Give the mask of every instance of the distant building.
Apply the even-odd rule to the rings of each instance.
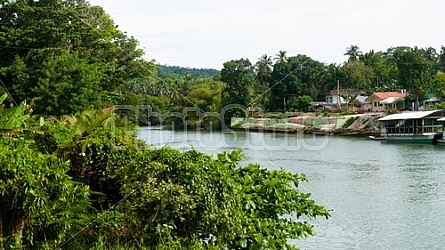
[[[406,93],[398,92],[374,92],[373,94],[366,99],[366,101],[371,103],[371,111],[376,112],[383,112],[387,110],[388,109],[392,109],[397,108],[396,103],[397,100],[402,99],[406,96]]]
[[[431,106],[435,106],[436,104],[441,102],[441,99],[435,96],[434,93],[429,93],[421,97],[421,102],[420,106],[424,108],[424,107]]]
[[[356,106],[359,110],[359,111],[363,112],[370,111],[371,109],[371,102],[367,101],[368,96],[357,96],[356,101]]]
[[[346,101],[342,96],[347,95],[355,95],[360,96],[362,92],[360,90],[354,89],[335,89],[325,93],[325,104],[327,107],[340,108],[348,103]]]

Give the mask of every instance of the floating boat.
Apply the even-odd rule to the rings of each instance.
[[[438,139],[443,139],[441,131],[442,129],[442,125],[439,120],[445,117],[445,110],[435,110],[433,111],[429,111],[409,112],[389,115],[379,119],[381,134],[385,137],[388,142],[420,143],[432,144],[437,142]]]
[[[372,140],[385,140],[387,139],[383,136],[379,135],[380,136],[374,136],[372,135],[368,137]]]

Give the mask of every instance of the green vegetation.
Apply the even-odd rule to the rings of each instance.
[[[286,111],[290,108],[306,111],[312,100],[322,100],[324,93],[335,88],[338,80],[343,88],[356,88],[369,93],[376,90],[397,91],[405,88],[416,101],[430,90],[444,98],[445,47],[438,53],[432,48],[393,47],[384,52],[370,52],[363,54],[355,44],[347,49],[348,60],[343,65],[327,64],[316,61],[305,55],[290,56],[284,51],[279,51],[275,58],[264,54],[255,64],[244,58],[225,62],[221,71],[188,69],[156,65],[155,61],[146,61],[136,39],[119,30],[109,15],[100,7],[90,5],[86,0],[62,0],[18,1],[0,0],[0,103],[0,249],[280,249],[292,249],[288,239],[302,239],[315,234],[309,220],[318,217],[330,217],[329,212],[310,199],[310,195],[299,191],[299,185],[307,180],[305,176],[281,170],[267,170],[256,164],[240,165],[241,151],[225,152],[213,157],[194,151],[181,152],[168,147],[154,149],[135,138],[135,127],[127,124],[168,124],[176,128],[218,128],[229,123],[233,116],[246,117],[245,107],[273,112]],[[289,103],[290,97],[296,97],[295,103]],[[210,113],[224,116],[203,116]],[[313,124],[321,125],[321,118]],[[162,116],[169,112],[175,116]],[[354,97],[348,101],[352,106]]]
[[[357,117],[352,117],[348,118],[342,126],[342,128],[348,128],[350,126],[360,118],[361,117],[355,116]]]
[[[313,102],[312,98],[310,96],[304,95],[296,98],[296,99],[291,105],[292,108],[305,112],[307,112],[311,102]]]
[[[161,78],[174,78],[174,79],[183,77],[189,75],[193,75],[194,77],[201,78],[210,78],[216,76],[219,72],[218,70],[214,69],[201,69],[184,67],[163,65],[157,64],[158,72],[158,76]]]
[[[214,157],[192,150],[183,152],[167,147],[154,149],[134,137],[132,128],[124,125],[116,115],[109,110],[97,111],[85,111],[72,116],[63,116],[59,119],[35,120],[29,113],[31,106],[24,104],[0,111],[0,120],[10,120],[2,130],[0,141],[0,249],[115,249],[173,249],[247,249],[296,248],[288,243],[288,239],[302,239],[316,234],[308,220],[320,217],[330,217],[327,210],[310,199],[310,195],[299,190],[300,183],[307,181],[303,174],[292,174],[283,170],[267,170],[256,164],[240,166],[238,162],[244,158],[240,150],[221,153]]]
[[[432,48],[395,47],[382,52],[369,51],[363,54],[355,44],[346,49],[347,60],[343,65],[328,64],[316,61],[306,55],[291,56],[280,50],[274,58],[265,54],[260,57],[255,64],[246,59],[231,60],[225,63],[220,71],[209,69],[193,69],[155,64],[142,58],[144,52],[138,48],[138,41],[118,29],[111,18],[101,7],[92,6],[85,0],[69,1],[4,1],[0,3],[0,45],[2,52],[0,59],[0,94],[10,93],[6,104],[35,101],[34,112],[44,116],[71,114],[92,108],[101,108],[117,105],[150,106],[152,112],[163,114],[171,111],[183,113],[187,119],[177,119],[175,127],[207,128],[212,124],[216,129],[221,125],[217,122],[203,121],[199,115],[184,114],[184,107],[198,108],[201,112],[222,112],[225,116],[219,119],[227,124],[231,115],[246,116],[242,109],[224,109],[227,105],[234,104],[256,108],[271,112],[293,109],[307,110],[308,100],[324,100],[324,94],[337,87],[337,80],[343,88],[355,88],[369,94],[375,91],[398,91],[405,88],[412,96],[412,100],[418,102],[420,97],[429,92],[434,92],[437,97],[444,97],[444,67],[445,63],[444,48],[438,53]],[[170,121],[152,117],[146,112],[126,111],[129,120],[141,124],[157,124]],[[354,106],[354,96],[348,96],[348,105]],[[300,98],[297,103],[285,102],[291,97]]]

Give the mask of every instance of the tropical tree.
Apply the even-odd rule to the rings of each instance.
[[[354,62],[359,60],[359,56],[363,53],[360,51],[359,52],[359,47],[356,45],[350,45],[350,47],[346,48],[346,52],[347,53],[343,54],[349,56],[348,61],[349,62]]]
[[[291,105],[291,107],[298,110],[303,112],[307,112],[309,107],[313,101],[313,100],[310,96],[306,95],[302,95],[304,96],[298,96],[295,100]]]
[[[408,47],[399,47],[395,48],[391,48],[388,53],[392,58],[393,62],[396,64],[398,71],[398,80],[401,86],[407,90],[414,97],[416,104],[416,109],[418,106],[419,98],[429,92],[431,88],[433,75],[435,74],[433,69],[435,65],[434,60],[430,60],[430,58],[426,56],[425,49],[420,49],[416,47],[412,48]]]
[[[365,66],[372,70],[372,74],[366,77],[371,80],[371,87],[376,91],[399,91],[401,86],[397,86],[397,68],[395,65],[390,63],[389,57],[384,53],[380,51],[378,52],[372,50],[360,56],[360,62],[363,62]]]
[[[287,51],[284,51],[280,50],[276,55],[274,59],[276,60],[276,63],[282,63],[280,62],[286,63],[287,61]]]
[[[352,107],[353,110],[357,101],[358,94],[357,93],[353,93],[345,92],[343,93],[340,94],[340,95],[344,100],[348,109],[350,109]]]
[[[257,62],[255,65],[255,74],[256,72],[255,78],[259,85],[259,88],[256,88],[256,93],[257,97],[256,98],[260,100],[262,106],[264,106],[267,97],[269,92],[268,90],[269,84],[268,84],[271,76],[273,64],[271,57],[264,54]]]
[[[79,58],[77,53],[65,53],[56,57],[46,58],[42,64],[42,68],[37,71],[40,76],[35,85],[30,92],[33,96],[38,97],[35,109],[37,113],[48,115],[60,115],[79,112],[90,107],[98,105],[100,98],[102,74],[97,65],[90,64],[84,59]]]
[[[224,63],[224,67],[221,71],[220,76],[220,80],[225,83],[225,87],[222,92],[222,104],[223,108],[233,104],[238,105],[241,107],[247,107],[251,98],[251,87],[254,82],[254,69],[250,61],[242,58],[238,60],[232,60],[228,62]],[[236,115],[240,116],[244,116],[245,110],[237,108],[235,109],[230,109],[223,113],[226,126],[230,126],[230,121],[232,116]]]
[[[224,85],[220,82],[212,84],[206,83],[199,84],[192,86],[190,91],[186,98],[187,101],[191,102],[192,105],[197,107],[206,112],[218,112],[221,108],[221,96]]]
[[[324,64],[313,59],[308,56],[299,54],[298,56],[288,58],[288,62],[292,65],[293,70],[293,74],[297,76],[299,80],[299,84],[295,86],[296,88],[291,93],[301,96],[307,95],[314,99],[315,99],[324,93],[322,89],[324,84],[324,76],[326,68]]]
[[[153,62],[148,62],[142,59],[143,52],[139,49],[137,40],[119,31],[111,19],[101,7],[91,6],[85,0],[63,1],[2,1],[0,5],[0,23],[2,55],[0,59],[0,79],[5,83],[5,87],[19,103],[24,100],[30,101],[34,97],[40,98],[36,104],[36,111],[49,115],[58,115],[68,113],[74,113],[97,103],[101,96],[113,91],[118,87],[133,79],[155,75],[156,71]],[[68,104],[66,100],[74,102]]]
[[[440,71],[434,76],[433,81],[433,85],[434,93],[437,97],[444,98],[445,98],[445,73],[441,71]]]
[[[443,46],[441,46],[441,50],[438,56],[437,67],[437,69],[443,72],[445,72],[445,47]]]
[[[343,65],[340,69],[340,73],[343,77],[342,86],[348,88],[353,88],[366,91],[367,92],[371,92],[371,86],[374,74],[372,67],[367,66],[361,61],[356,61],[352,61],[348,63]]]

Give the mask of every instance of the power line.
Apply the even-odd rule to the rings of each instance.
[[[5,85],[3,81],[0,79],[0,81],[4,89],[11,98],[13,102],[17,107],[18,105],[17,103],[11,94],[8,89]]]

